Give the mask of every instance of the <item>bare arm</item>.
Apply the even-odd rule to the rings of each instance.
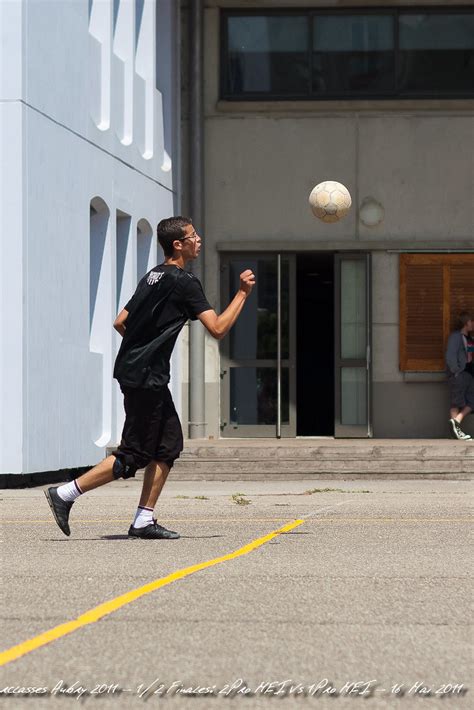
[[[126,329],[125,322],[129,314],[127,310],[123,309],[118,315],[113,324],[113,326],[120,334],[123,338]]]
[[[213,310],[207,310],[198,315],[199,319],[213,337],[220,340],[227,334],[236,321],[252,288],[255,283],[255,276],[251,270],[245,270],[240,276],[240,287],[233,299],[226,309],[219,315]]]

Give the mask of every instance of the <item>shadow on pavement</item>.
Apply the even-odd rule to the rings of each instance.
[[[113,535],[96,537],[88,538],[78,538],[52,539],[41,539],[42,542],[70,543],[77,542],[106,541],[123,540],[134,540],[137,538],[129,538],[127,534],[121,535]]]
[[[110,540],[116,540],[125,539],[136,540],[141,538],[129,538],[128,535],[107,535],[95,539]],[[201,539],[225,537],[221,535],[206,535],[198,536],[180,535],[180,539]]]

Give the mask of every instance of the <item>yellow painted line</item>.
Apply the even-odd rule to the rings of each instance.
[[[184,568],[128,592],[89,610],[72,621],[66,622],[0,653],[0,666],[5,665],[41,647],[73,632],[85,626],[93,623],[127,605],[145,595],[194,573],[225,561],[231,560],[246,554],[256,549],[280,534],[291,530],[305,522],[301,518],[281,527],[281,528],[253,541],[234,552]]]
[[[363,522],[382,523],[386,522],[401,523],[409,523],[413,522],[420,523],[441,523],[445,522],[449,523],[456,522],[474,522],[474,518],[470,517],[460,518],[392,518],[374,517],[356,518],[350,517],[346,518],[336,517],[326,517],[320,519],[312,518],[307,520],[306,522],[324,523],[329,522]]]

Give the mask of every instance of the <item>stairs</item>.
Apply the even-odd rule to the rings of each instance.
[[[305,479],[408,478],[427,478],[457,480],[472,479],[474,472],[474,443],[446,440],[381,440],[289,439],[221,439],[216,441],[202,440],[187,440],[180,458],[175,464],[172,475],[175,480],[265,480]]]

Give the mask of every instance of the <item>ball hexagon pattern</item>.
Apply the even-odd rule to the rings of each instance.
[[[350,194],[347,188],[341,183],[334,181],[325,181],[315,186],[311,192],[309,198],[309,203],[313,214],[325,223],[331,223],[336,222],[343,218],[347,213],[352,203]]]

